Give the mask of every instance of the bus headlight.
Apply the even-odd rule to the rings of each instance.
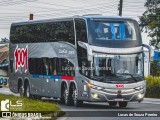
[[[137,96],[138,100],[139,99],[143,98],[143,94],[139,93]]]
[[[91,94],[93,98],[98,99],[98,95],[99,94],[93,93]]]
[[[140,90],[144,88],[144,86],[140,86],[133,89],[137,90]]]
[[[102,87],[94,86],[93,84],[89,83],[87,84],[88,88],[92,88],[98,90],[102,90],[103,88]]]

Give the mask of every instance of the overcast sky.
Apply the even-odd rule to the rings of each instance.
[[[11,23],[16,22],[24,21],[28,21],[29,16],[30,12],[34,14],[34,20],[45,19],[52,18],[65,17],[77,15],[92,14],[102,14],[108,16],[117,16],[118,14],[118,9],[117,11],[119,0],[0,0],[0,38],[4,38],[5,37],[9,38],[9,30]],[[138,16],[141,16],[145,10],[144,4],[146,0],[123,0],[123,16],[126,16],[134,18],[138,21],[139,21]],[[148,44],[149,39],[146,34],[142,34],[142,36],[144,43]]]

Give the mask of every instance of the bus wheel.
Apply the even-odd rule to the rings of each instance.
[[[21,98],[22,97],[24,96],[24,89],[22,84],[19,88],[19,92]]]
[[[126,107],[127,106],[127,102],[119,102],[119,107]]]
[[[116,106],[117,104],[117,102],[111,101],[110,103],[109,101],[109,106],[112,107]]]
[[[77,90],[74,84],[73,89],[73,94],[72,94],[74,106],[79,107],[83,105],[83,101],[82,100],[78,100],[77,97],[78,95]]]
[[[30,98],[31,98],[30,89],[29,83],[27,82],[25,86],[24,93],[25,97]]]
[[[62,94],[61,103],[63,104],[70,105],[69,91],[68,90],[66,85],[64,85],[64,87],[62,89]]]

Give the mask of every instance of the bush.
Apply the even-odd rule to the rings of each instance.
[[[160,98],[160,77],[147,76],[149,77],[145,77],[146,83],[146,95],[145,96],[147,97]]]

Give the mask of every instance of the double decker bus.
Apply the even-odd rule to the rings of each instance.
[[[141,102],[145,94],[146,86],[144,78],[144,60],[142,39],[138,24],[134,19],[121,17],[111,17],[96,15],[98,16],[77,16],[66,18],[22,22],[18,23],[13,23],[11,26],[10,35],[9,58],[10,62],[9,69],[9,87],[12,92],[31,98],[51,97],[60,99],[62,103],[68,105],[81,106],[84,101],[109,102],[109,106],[116,106],[117,104],[121,107],[126,107],[128,102],[135,101]]]

